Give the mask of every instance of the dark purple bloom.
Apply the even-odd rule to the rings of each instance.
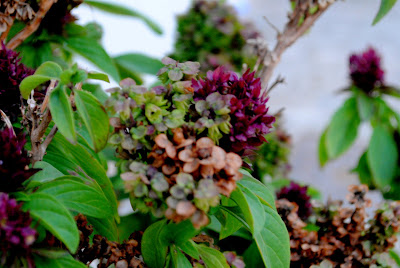
[[[274,117],[268,114],[268,109],[266,105],[268,98],[261,96],[261,82],[259,78],[255,78],[255,73],[248,70],[239,78],[234,72],[225,71],[221,66],[214,71],[209,71],[205,79],[194,80],[192,83],[195,91],[194,96],[195,101],[205,100],[212,93],[217,92],[223,95],[230,95],[230,122],[231,126],[230,133],[224,136],[220,141],[220,146],[226,150],[238,153],[245,154],[250,150],[254,149],[266,141],[264,137],[270,130],[275,119]]]
[[[0,192],[12,192],[18,190],[22,185],[22,183],[35,173],[38,171],[34,169],[29,169],[29,165],[30,161],[24,148],[25,140],[23,137],[19,139],[15,136],[11,129],[6,129],[0,132]]]
[[[349,61],[350,65],[350,72],[351,78],[354,84],[359,88],[366,92],[371,92],[374,88],[383,84],[384,82],[384,72],[381,68],[381,60],[378,54],[373,48],[370,48],[364,52],[360,54],[354,54],[350,57]]]
[[[18,204],[16,200],[9,198],[8,194],[4,193],[0,193],[0,249],[3,254],[7,252],[12,255],[22,255],[26,254],[31,245],[35,242],[37,235],[36,230],[30,227],[32,220],[30,216],[29,212],[23,212],[21,209],[22,204]]]
[[[8,117],[9,116],[12,122],[15,122],[18,117],[21,113],[20,109],[21,103],[21,97],[20,93],[19,86],[22,80],[26,77],[33,74],[34,71],[28,68],[20,62],[19,54],[13,51],[6,48],[3,43],[0,52],[0,109],[4,111]]]
[[[312,211],[312,205],[310,201],[311,197],[307,194],[308,186],[301,186],[295,182],[291,182],[289,186],[283,187],[277,194],[277,199],[286,199],[291,202],[293,202],[297,204],[299,208],[298,211],[298,215],[301,219],[305,220],[311,215]]]

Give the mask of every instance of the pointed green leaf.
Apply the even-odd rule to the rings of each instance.
[[[72,258],[72,256],[68,254],[69,255],[67,255],[63,257],[54,259],[55,258],[44,258],[40,256],[36,255],[35,255],[34,259],[35,265],[38,268],[50,268],[48,267],[55,268],[66,268],[64,267],[73,268],[87,268],[87,266],[81,262],[76,260]]]
[[[248,189],[238,184],[236,189],[231,193],[231,199],[236,202],[243,214],[245,220],[248,224],[253,235],[259,234],[264,227],[265,215],[263,206],[257,196]]]
[[[398,152],[397,147],[392,134],[384,127],[378,124],[374,129],[370,142],[367,153],[367,158],[368,164],[371,170],[376,185],[382,188],[390,184],[394,178],[396,172],[398,156]]]
[[[191,264],[184,254],[178,249],[174,246],[171,246],[170,249],[170,254],[172,262],[170,267],[177,268],[192,268],[192,266]]]
[[[221,224],[221,229],[219,237],[220,241],[221,240],[230,236],[240,229],[243,225],[241,221],[240,221],[229,213],[225,211],[221,210],[219,210],[214,214],[218,220]]]
[[[229,268],[229,266],[226,259],[223,254],[219,251],[213,248],[208,247],[200,244],[196,246],[200,254],[202,260],[204,261],[206,268]]]
[[[75,221],[70,212],[66,209],[62,203],[52,196],[44,193],[35,193],[30,196],[30,200],[24,203],[23,208],[29,211],[31,216],[35,219],[61,241],[62,241],[71,252],[75,253],[79,244],[79,232]]]
[[[31,93],[31,91],[40,85],[52,79],[51,77],[39,75],[32,75],[27,77],[21,82],[20,87],[20,92],[22,96],[24,99],[28,99]]]
[[[127,54],[121,55],[115,58],[114,59],[117,65],[119,65],[133,72],[144,73],[149,74],[156,75],[159,70],[164,66],[161,62],[161,61],[142,54],[134,53],[129,53],[131,54]]]
[[[397,1],[398,0],[381,0],[381,2],[379,10],[374,19],[373,24],[374,25],[380,21],[384,16],[386,16],[393,7]]]
[[[366,121],[369,120],[374,113],[375,107],[373,100],[374,99],[370,97],[364,93],[363,92],[359,92],[356,97],[357,99],[357,104],[358,112],[362,121]]]
[[[88,73],[88,77],[86,78],[90,79],[99,80],[106,82],[110,82],[108,75],[103,73],[97,72],[96,72],[93,71]]]
[[[72,143],[76,143],[77,139],[75,128],[73,112],[70,100],[68,95],[64,86],[59,85],[51,92],[49,105],[51,113],[53,120],[57,126],[60,133],[67,139]]]
[[[111,76],[115,81],[119,81],[120,79],[118,71],[111,58],[104,49],[96,40],[85,37],[71,37],[65,40],[68,48],[82,56],[93,63],[99,68]]]
[[[38,192],[46,193],[54,197],[68,208],[88,216],[99,218],[103,218],[112,216],[113,212],[104,194],[96,189],[86,184],[82,181],[76,180],[76,177],[70,176],[63,176],[51,182],[46,183],[39,187]]]
[[[277,212],[268,207],[265,207],[265,214],[266,216],[265,225],[261,232],[255,235],[254,238],[264,263],[265,267],[270,268],[280,267],[283,268],[290,268],[290,241],[288,233],[285,225],[281,218]]]
[[[102,1],[92,0],[85,0],[84,3],[91,6],[112,14],[127,16],[134,17],[140,19],[144,22],[153,30],[158,34],[162,34],[162,30],[159,25],[150,19],[146,16],[130,8],[125,7],[114,3]]]
[[[346,101],[342,107],[335,113],[327,130],[326,137],[326,147],[329,158],[333,159],[336,158],[342,154],[352,145],[355,140],[357,136],[358,131],[358,127],[360,123],[360,119],[358,114],[356,98],[352,97]]]
[[[163,268],[166,260],[168,245],[165,241],[161,240],[161,233],[163,229],[166,225],[166,220],[161,220],[149,226],[145,231],[142,238],[142,253],[145,263],[151,268]]]
[[[97,233],[105,237],[109,240],[114,242],[118,242],[119,240],[118,233],[118,229],[116,223],[114,219],[110,217],[100,219],[98,218],[91,217],[87,217],[88,221],[93,227],[96,233]]]
[[[318,150],[319,162],[321,167],[322,167],[328,162],[329,158],[327,151],[326,144],[326,138],[327,128],[323,133],[320,138]]]
[[[179,247],[182,251],[191,257],[197,260],[199,260],[200,256],[198,250],[196,246],[197,246],[193,240],[188,240],[187,242],[183,243],[180,244]]]
[[[84,123],[86,127],[89,132],[93,145],[94,151],[98,152],[106,146],[108,138],[109,130],[109,119],[107,114],[104,108],[100,102],[90,93],[85,91],[79,90],[75,90],[75,102],[78,112]]]
[[[62,72],[62,68],[57,63],[53,62],[45,62],[36,70],[34,75],[41,75],[50,77],[53,79],[59,79]]]

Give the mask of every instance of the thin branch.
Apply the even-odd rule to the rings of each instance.
[[[8,49],[14,49],[17,47],[32,34],[39,28],[41,22],[49,10],[52,6],[57,0],[41,0],[40,3],[39,10],[36,14],[35,18],[27,24],[23,30],[22,30],[8,42],[6,46],[7,46]]]
[[[277,78],[271,86],[266,90],[265,94],[266,96],[269,95],[272,90],[278,85],[285,82],[285,81],[284,77],[278,76]]]
[[[44,112],[46,109],[49,102],[50,93],[51,93],[55,86],[57,81],[55,80],[51,80],[49,87],[47,88],[46,95],[41,106],[41,113],[45,113]]]
[[[284,30],[281,34],[280,31],[277,36],[277,42],[273,50],[265,55],[263,60],[264,64],[263,68],[261,72],[261,80],[264,88],[266,88],[275,68],[280,61],[283,52],[308,31],[319,17],[326,11],[331,4],[330,3],[326,5],[322,6],[320,5],[317,11],[312,14],[309,12],[310,8],[310,2],[306,1],[302,2],[298,1],[296,7],[293,12],[289,16],[289,21],[286,25]],[[300,24],[298,22],[303,20]]]
[[[43,151],[45,152],[48,146],[51,142],[56,133],[57,133],[58,129],[56,125],[54,125],[52,129],[48,135],[47,136],[45,140],[42,144],[42,146],[41,146]]]
[[[281,33],[278,27],[277,27],[265,16],[263,16],[264,19],[271,28],[275,30],[278,36],[282,35],[281,34]]]

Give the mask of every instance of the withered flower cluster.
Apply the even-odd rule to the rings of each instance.
[[[166,134],[159,134],[155,139],[155,145],[149,156],[149,165],[133,162],[129,166],[129,171],[120,175],[125,182],[126,188],[131,194],[131,202],[134,207],[145,211],[150,209],[157,215],[164,215],[169,219],[178,222],[190,218],[195,227],[199,227],[208,224],[208,218],[206,214],[210,208],[219,204],[219,194],[229,196],[236,186],[236,182],[242,176],[239,170],[242,164],[241,157],[234,153],[227,153],[219,147],[208,137],[197,139],[193,136],[186,136],[183,128],[173,130],[173,137],[171,141]]]
[[[299,205],[286,199],[277,199],[276,204],[277,208],[289,231],[291,251],[291,267],[308,267],[325,263],[330,263],[334,267],[346,268],[355,267],[387,267],[381,265],[379,256],[388,252],[394,245],[397,239],[395,235],[399,232],[400,222],[400,204],[396,202],[388,204],[376,211],[374,217],[369,220],[366,211],[366,207],[371,206],[371,201],[365,195],[369,189],[364,185],[349,187],[350,193],[347,197],[350,205],[345,207],[340,201],[335,202],[330,201],[324,206],[314,206],[313,211],[315,220],[306,222],[300,219],[298,213]]]
[[[264,136],[271,127],[275,117],[269,115],[266,105],[267,99],[262,97],[260,80],[248,71],[241,78],[232,72],[227,72],[220,68],[208,73],[206,80],[198,79],[199,64],[192,62],[180,63],[167,57],[162,60],[165,66],[158,73],[162,85],[149,90],[142,86],[137,85],[130,79],[121,81],[121,88],[110,89],[111,97],[106,103],[109,111],[117,116],[111,119],[111,124],[114,128],[114,132],[110,139],[110,143],[116,146],[117,155],[122,159],[119,163],[122,178],[125,182],[125,190],[130,193],[132,206],[143,212],[152,211],[154,215],[166,217],[177,222],[190,218],[195,226],[202,226],[208,223],[207,211],[219,203],[220,194],[229,196],[236,186],[236,181],[241,178],[240,168],[247,150],[254,149],[265,141]]]
[[[32,20],[35,16],[35,12],[28,2],[30,1],[22,0],[4,0],[0,2],[0,32],[4,32],[9,27],[13,24],[14,19],[25,21]]]

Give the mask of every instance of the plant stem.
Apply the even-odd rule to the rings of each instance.
[[[22,30],[8,42],[6,46],[7,46],[8,49],[14,49],[17,47],[33,33],[39,28],[41,22],[49,10],[52,6],[57,0],[41,0],[39,10],[36,14],[35,18],[27,24],[23,30]]]

